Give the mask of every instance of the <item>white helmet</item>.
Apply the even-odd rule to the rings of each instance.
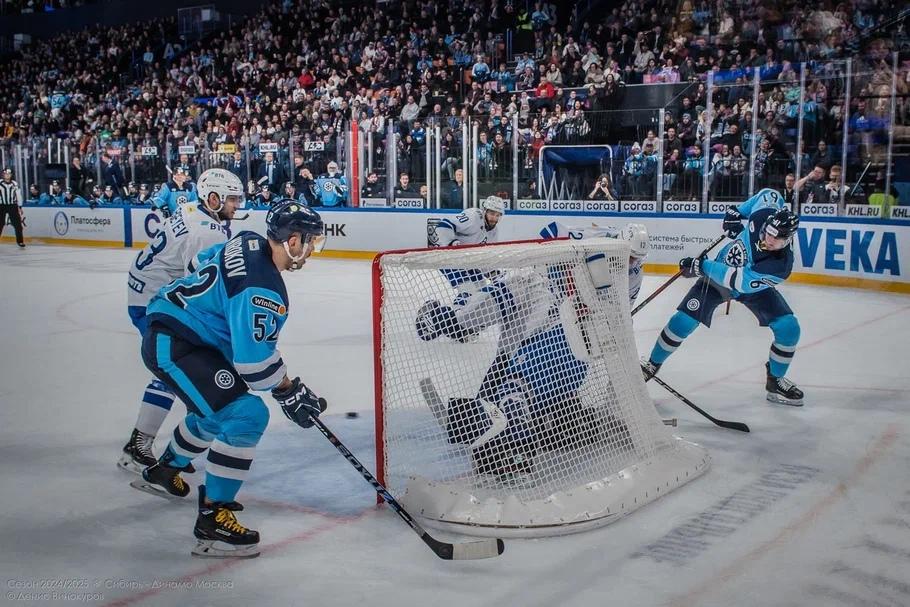
[[[220,211],[227,196],[239,196],[242,200],[244,196],[244,190],[242,182],[236,175],[225,169],[217,168],[213,168],[202,173],[197,183],[197,190],[201,203],[207,203],[210,193],[217,193],[220,205],[216,212]]]
[[[481,204],[481,209],[485,211],[493,211],[504,215],[506,206],[505,201],[500,197],[495,195],[491,195],[484,200]]]
[[[622,231],[620,236],[624,240],[630,242],[631,254],[634,258],[642,259],[646,257],[650,249],[648,232],[645,224],[629,223]]]

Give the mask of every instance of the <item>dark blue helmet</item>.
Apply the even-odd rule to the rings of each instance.
[[[774,214],[768,217],[761,229],[761,237],[763,238],[767,234],[780,239],[791,240],[796,233],[799,225],[799,217],[794,213],[787,209],[780,209]]]
[[[292,199],[283,199],[273,204],[266,217],[267,235],[270,239],[279,242],[286,242],[294,233],[307,237],[317,237],[323,235],[323,222],[319,214],[307,206]]]

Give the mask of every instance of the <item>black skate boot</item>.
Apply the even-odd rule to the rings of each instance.
[[[122,469],[140,475],[145,468],[155,465],[157,463],[157,459],[153,454],[152,448],[155,437],[134,429],[130,439],[123,449],[123,453],[117,465]],[[182,470],[190,474],[196,472],[191,462]]]
[[[157,463],[157,458],[155,458],[152,451],[152,447],[154,440],[154,436],[138,431],[140,430],[134,429],[129,440],[123,448],[123,452],[117,464],[119,468],[140,475],[144,469]]]
[[[653,361],[649,360],[641,359],[641,365],[644,379],[646,383],[654,376],[658,373],[660,368],[661,368],[661,364],[654,363]]]
[[[216,502],[206,503],[204,484],[199,489],[199,511],[193,533],[197,539],[197,546],[191,551],[194,556],[209,558],[253,558],[260,555],[258,547],[259,539],[258,531],[247,529],[238,522],[234,513],[239,505],[235,502]]]
[[[783,377],[779,378],[772,376],[770,370],[770,364],[766,362],[767,379],[766,380],[767,400],[774,403],[795,406],[803,406],[803,401],[804,393],[799,389],[789,380]]]
[[[175,454],[167,449],[160,459],[153,465],[142,470],[142,478],[129,483],[134,488],[167,499],[184,498],[189,494],[190,488],[179,473],[187,469],[170,466]]]

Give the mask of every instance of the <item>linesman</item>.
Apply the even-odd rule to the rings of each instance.
[[[20,248],[25,248],[23,236],[22,221],[21,198],[18,184],[12,178],[12,171],[8,168],[3,170],[0,180],[0,236],[7,221],[7,216],[13,226],[17,243]]]

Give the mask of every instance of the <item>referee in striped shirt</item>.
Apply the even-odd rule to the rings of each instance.
[[[21,202],[18,184],[12,180],[12,171],[8,168],[3,170],[0,182],[0,235],[2,235],[2,231],[6,224],[7,216],[14,227],[17,245],[21,248],[25,247],[23,236],[21,208]]]

